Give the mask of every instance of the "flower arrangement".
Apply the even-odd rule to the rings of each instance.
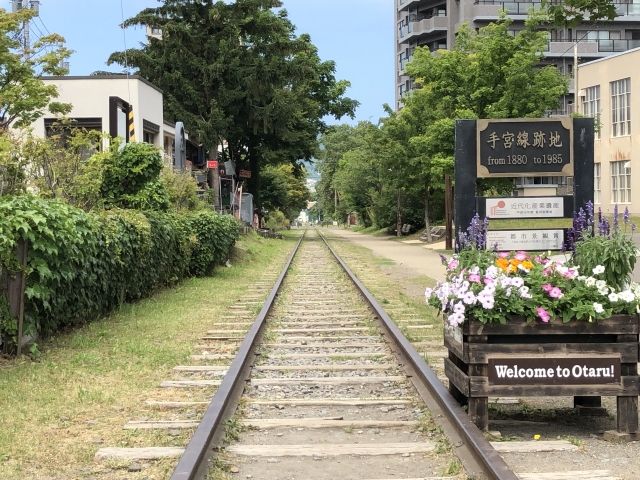
[[[443,312],[449,324],[456,326],[472,318],[484,323],[497,322],[506,323],[508,316],[523,316],[529,321],[552,322],[559,318],[565,323],[572,319],[591,321],[605,319],[614,314],[629,314],[640,312],[640,285],[627,280],[611,282],[611,278],[621,278],[618,272],[609,272],[604,264],[592,262],[579,263],[575,261],[561,262],[552,260],[549,255],[532,255],[525,252],[500,252],[481,249],[477,243],[469,242],[469,229],[477,232],[475,238],[486,239],[487,219],[483,224],[476,218],[462,239],[460,252],[449,260],[440,256],[447,267],[446,282],[438,282],[435,289],[427,288],[425,294],[428,303]],[[580,243],[589,241],[592,236],[585,230],[578,230],[582,234],[574,239],[573,246],[580,253]],[[634,246],[632,268],[635,261],[635,250]],[[485,233],[478,233],[477,229],[484,229]]]

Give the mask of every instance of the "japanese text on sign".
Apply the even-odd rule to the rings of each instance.
[[[497,244],[497,249],[501,251],[523,250],[528,251],[562,250],[562,246],[564,242],[564,230],[560,229],[552,230],[492,230],[487,232],[487,249],[493,249]]]
[[[560,197],[513,197],[511,198],[486,198],[486,212],[487,216],[493,219],[522,218],[529,218],[533,217],[544,218],[560,218],[564,216],[564,198]]]
[[[478,177],[503,176],[546,175],[572,175],[572,128],[569,122],[566,127],[563,119],[543,120],[517,119],[511,120],[478,120]]]

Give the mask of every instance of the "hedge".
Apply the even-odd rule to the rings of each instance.
[[[147,297],[160,287],[172,284],[187,277],[207,275],[226,259],[238,236],[238,225],[234,218],[207,210],[178,214],[115,209],[97,213],[87,213],[56,200],[46,200],[30,195],[0,197],[0,265],[4,272],[16,269],[15,249],[20,238],[27,240],[29,246],[27,272],[24,335],[37,333],[47,335],[79,322],[93,320],[125,302]],[[1,286],[0,294],[0,333],[5,340],[17,341],[17,319],[8,316],[6,292]]]

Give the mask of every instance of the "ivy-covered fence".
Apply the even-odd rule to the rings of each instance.
[[[22,238],[28,241],[29,247],[27,270],[24,336],[39,333],[46,335],[78,322],[92,320],[124,302],[149,296],[156,288],[174,283],[186,277],[206,275],[226,259],[238,236],[238,224],[233,218],[205,210],[180,214],[113,209],[97,213],[88,213],[60,202],[23,195],[0,197],[0,267],[5,272],[17,269],[15,251],[18,240]],[[18,320],[8,315],[6,292],[0,287],[0,333],[5,341],[16,342]]]

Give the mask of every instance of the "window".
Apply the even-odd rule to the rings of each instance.
[[[153,29],[152,27],[152,35],[162,35],[162,30],[163,29],[154,27]]]
[[[595,139],[600,139],[600,86],[598,85],[587,88],[585,92],[586,94],[583,100],[583,111],[584,115],[594,118],[595,124]]]
[[[630,78],[619,80],[610,83],[611,93],[612,117],[612,137],[630,135]]]
[[[595,163],[594,166],[594,204],[601,204],[601,163]]]
[[[631,170],[630,161],[617,161],[610,163],[611,169],[611,189],[612,193],[611,200],[613,204],[622,203],[631,203]]]
[[[155,134],[147,131],[143,131],[143,142],[148,143],[153,145],[155,142]]]

